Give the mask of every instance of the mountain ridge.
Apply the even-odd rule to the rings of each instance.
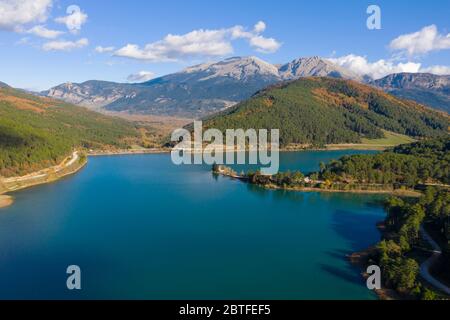
[[[96,109],[102,108],[112,111],[126,111],[139,114],[170,115],[189,117],[201,117],[218,112],[252,96],[256,92],[272,84],[305,76],[325,76],[354,79],[360,79],[358,76],[320,57],[298,58],[286,64],[274,65],[251,55],[250,57],[233,57],[217,62],[209,62],[186,68],[182,71],[157,78],[143,83],[132,84],[88,81],[80,84],[64,84],[42,92],[41,94]],[[92,90],[99,86],[98,91]]]
[[[103,109],[107,111],[126,112],[133,114],[145,114],[161,116],[175,116],[187,118],[201,118],[224,110],[238,103],[251,97],[254,93],[274,84],[306,77],[327,77],[357,81],[361,83],[367,83],[400,97],[410,99],[449,112],[450,89],[446,88],[427,87],[427,80],[429,85],[437,84],[439,76],[416,74],[394,74],[378,80],[370,80],[365,76],[360,76],[349,70],[337,65],[326,59],[317,56],[295,59],[287,63],[274,65],[254,56],[247,57],[231,57],[218,62],[209,62],[188,67],[178,72],[159,77],[142,83],[120,83],[92,80],[81,83],[66,83],[41,92],[42,95],[60,99],[72,103],[90,108],[98,111]],[[399,75],[403,75],[406,80],[398,80]],[[415,85],[405,87],[408,82]]]
[[[420,103],[431,106],[437,109],[450,113],[450,75],[436,75],[428,73],[395,73],[380,79],[372,81],[371,84],[401,98],[414,100]]]

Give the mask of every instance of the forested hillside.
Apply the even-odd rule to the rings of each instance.
[[[320,175],[323,179],[329,180],[335,182],[360,183],[371,183],[388,185],[391,184],[397,184],[409,187],[414,187],[418,184],[422,183],[437,184],[450,184],[450,139],[448,137],[399,146],[390,151],[374,155],[362,155],[346,156],[338,160],[333,161],[322,168]]]
[[[79,147],[90,149],[103,149],[126,148],[133,144],[140,144],[143,140],[143,131],[135,127],[131,122],[106,116],[75,106],[51,99],[37,97],[9,88],[0,88],[0,176],[11,176],[28,173],[57,163],[70,154],[73,149]]]
[[[427,137],[439,137],[447,135],[448,129],[450,124],[448,115],[427,108],[413,102],[399,99],[374,88],[351,81],[327,78],[306,78],[271,87],[258,93],[252,98],[220,114],[205,120],[204,124],[206,128],[217,128],[223,130],[230,128],[280,129],[281,145],[293,144],[312,144],[317,145],[343,143],[360,143],[362,138],[371,139],[384,138],[383,130],[401,134],[416,138]]]

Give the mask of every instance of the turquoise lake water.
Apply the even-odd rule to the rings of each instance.
[[[75,175],[54,183],[14,193],[15,204],[8,208],[0,209],[0,298],[43,299],[327,299],[375,299],[375,295],[367,289],[357,269],[349,264],[344,256],[373,244],[380,239],[375,223],[383,219],[382,196],[347,194],[307,193],[265,190],[223,177],[213,177],[208,166],[174,166],[169,155],[134,155],[90,158],[87,167]],[[318,169],[319,163],[357,151],[285,152],[281,157],[282,170],[300,169],[306,172]],[[66,290],[66,268],[70,265],[80,265],[82,273],[82,291]]]

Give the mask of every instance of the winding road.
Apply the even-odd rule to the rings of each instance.
[[[428,233],[422,225],[420,230],[425,240],[432,246],[433,250],[433,255],[421,265],[420,270],[420,275],[429,283],[436,288],[450,296],[450,288],[435,278],[431,275],[430,270],[431,266],[435,264],[441,255],[442,251],[440,247],[432,238]]]

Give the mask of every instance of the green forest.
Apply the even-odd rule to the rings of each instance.
[[[424,285],[419,278],[419,265],[430,256],[430,249],[422,240],[420,236],[420,228],[423,224],[429,230],[442,249],[443,254],[432,275],[445,282],[450,280],[450,191],[446,189],[441,189],[434,187],[429,187],[420,199],[403,199],[395,197],[388,200],[386,206],[388,215],[385,221],[384,239],[376,246],[375,251],[370,258],[369,264],[377,263],[382,269],[383,280],[386,286],[394,289],[403,296],[428,300],[434,300],[440,295]]]
[[[384,130],[416,138],[427,137],[441,137],[447,134],[450,123],[448,115],[429,109],[410,101],[400,99],[373,88],[350,81],[327,78],[305,78],[285,84],[273,86],[258,93],[252,98],[218,115],[205,119],[204,124],[205,128],[216,128],[223,131],[230,128],[239,129],[280,129],[280,143],[284,146],[290,144],[310,144],[320,146],[327,144],[348,143],[361,143],[362,139],[377,139],[384,138]]]
[[[280,172],[272,176],[263,175],[259,172],[247,172],[241,176],[251,183],[264,186],[274,186],[282,188],[292,188],[296,189],[313,188],[341,191],[391,191],[405,189],[424,189],[429,185],[450,185],[450,138],[436,138],[399,146],[381,153],[370,155],[359,155],[345,156],[337,160],[333,160],[326,164],[321,163],[319,172],[305,173],[297,171]]]
[[[74,148],[101,149],[127,148],[133,144],[142,144],[142,132],[133,124],[127,121],[102,115],[83,108],[50,99],[37,97],[11,88],[1,88],[0,93],[0,175],[5,177],[26,174],[58,163],[71,153]]]
[[[321,179],[335,182],[352,183],[367,183],[387,185],[397,185],[412,188],[419,184],[450,184],[450,137],[421,141],[406,145],[402,145],[382,153],[374,155],[360,155],[346,156],[338,160],[333,161],[326,165],[322,165],[320,175]]]

